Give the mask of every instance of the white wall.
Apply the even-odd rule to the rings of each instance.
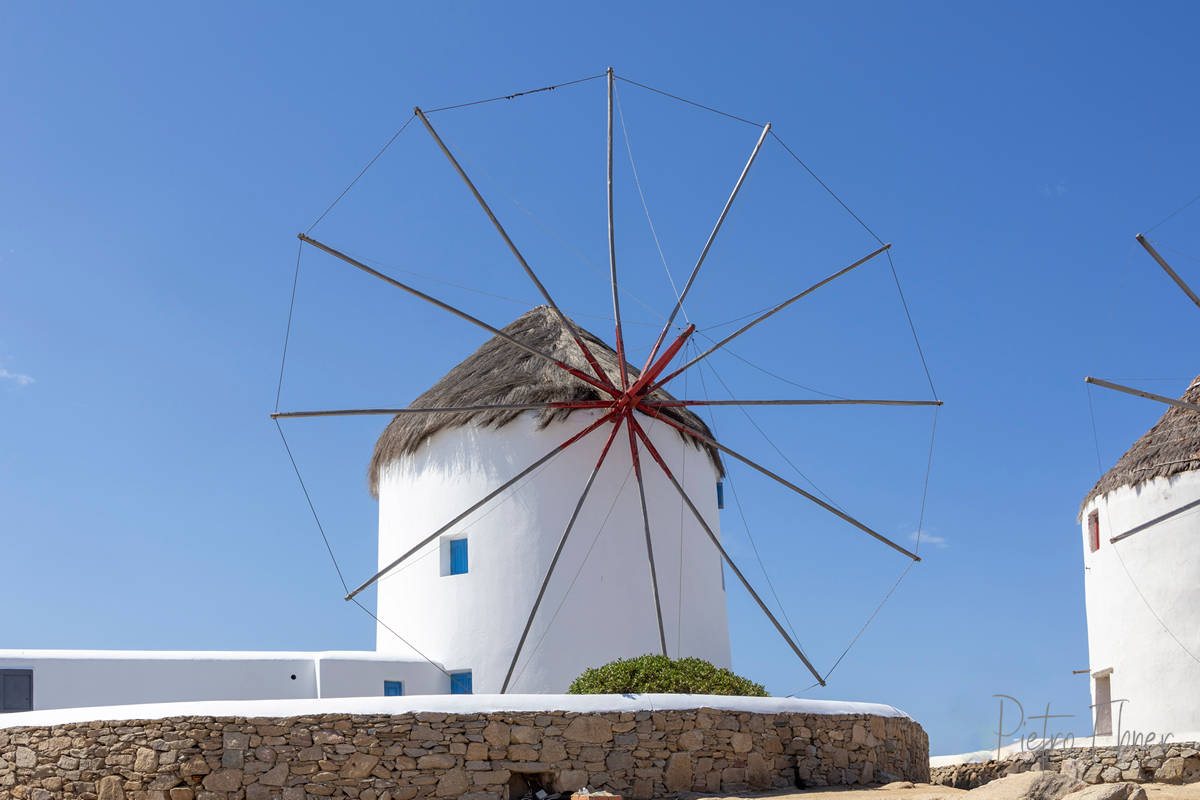
[[[606,424],[550,461],[544,468],[451,530],[447,537],[468,537],[469,574],[442,576],[442,543],[435,541],[379,583],[378,612],[382,620],[449,670],[471,669],[475,693],[499,692],[516,644],[555,549],[611,427]],[[582,670],[614,659],[660,651],[641,512],[626,431],[622,429],[577,521],[535,621],[509,692],[562,692]],[[381,476],[379,564],[386,564],[595,419],[599,412],[580,411],[540,431],[530,413],[499,429],[453,428],[432,436],[416,454],[390,466]],[[700,656],[720,666],[730,666],[730,647],[720,557],[673,488],[641,448],[654,549],[669,655]],[[719,536],[715,469],[706,453],[690,445],[664,423],[640,417],[657,448]],[[412,651],[380,625],[376,649],[411,656]]]
[[[399,661],[385,654],[369,654],[318,654],[318,667],[322,698],[379,696],[383,694],[384,681],[402,680],[405,695],[449,694],[449,678],[435,666],[423,661]]]
[[[447,693],[449,682],[438,668],[425,662],[382,657],[372,653],[286,653],[151,651],[68,651],[0,650],[0,669],[33,669],[33,710],[80,707],[211,700],[297,699],[321,697],[382,696],[384,680],[404,680],[406,693]]]
[[[1162,733],[1200,730],[1200,664],[1192,656],[1200,659],[1200,509],[1188,511],[1144,530],[1112,545],[1108,539],[1200,497],[1200,472],[1187,472],[1168,478],[1158,478],[1137,487],[1123,487],[1092,501],[1084,511],[1082,522],[1090,669],[1094,673],[1110,668],[1112,699],[1128,699],[1120,711],[1122,730]],[[1087,517],[1094,508],[1099,512],[1101,546],[1096,552],[1089,551]],[[1113,705],[1113,726],[1116,731],[1119,710]],[[1155,613],[1179,641],[1165,631]],[[1096,682],[1092,679],[1093,703]]]

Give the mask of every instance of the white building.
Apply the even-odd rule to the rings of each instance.
[[[612,427],[606,423],[440,538],[379,582],[377,651],[412,654],[388,626],[454,673],[469,670],[475,692],[500,692],[518,642],[564,530]],[[618,658],[661,652],[641,507],[626,431],[620,430],[563,549],[508,689],[525,693],[563,692],[584,669]],[[599,409],[549,412],[509,411],[397,416],[380,438],[369,474],[380,502],[379,563],[382,568],[511,477],[598,419]],[[728,668],[730,648],[721,558],[668,480],[641,448],[655,564],[668,654],[694,656]],[[549,363],[494,337],[412,404],[429,408],[601,400],[602,394]],[[695,446],[666,424],[639,414],[654,444],[714,531],[719,531],[718,493],[721,470],[716,453]],[[582,369],[585,363],[556,317],[544,305],[519,318],[504,332]],[[586,342],[606,371],[617,377],[616,353],[586,332]],[[707,433],[706,425],[691,412],[675,407],[671,416]]]
[[[0,711],[204,700],[237,700],[498,692],[553,555],[611,427],[605,424],[445,533],[379,581],[377,652],[295,653],[0,650]],[[622,429],[612,447],[560,557],[508,690],[527,693],[562,692],[587,667],[660,650],[641,506],[626,433]],[[370,469],[371,487],[379,498],[379,565],[385,565],[596,419],[600,411],[586,410],[462,412],[397,416],[380,437]],[[665,637],[670,656],[697,656],[727,668],[730,652],[722,563],[715,548],[643,447],[642,461]],[[591,386],[495,337],[414,402],[413,407],[546,403],[603,399]],[[715,451],[695,447],[665,424],[639,414],[651,439],[715,533],[719,532],[718,495],[721,467]],[[583,370],[586,363],[557,320],[542,306],[508,326],[504,332]],[[617,376],[615,352],[585,331],[587,342],[607,371]],[[708,433],[702,421],[686,409],[670,408],[664,414]]]
[[[1083,535],[1089,658],[1097,734],[1132,731],[1161,734],[1200,731],[1200,455],[1200,412],[1173,406],[1122,457],[1085,498],[1080,513]],[[1197,377],[1182,399],[1200,404],[1200,381]]]

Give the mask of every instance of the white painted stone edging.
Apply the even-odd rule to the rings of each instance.
[[[326,714],[398,714],[424,712],[462,714],[563,711],[574,712],[603,712],[711,709],[767,714],[784,713],[834,715],[863,714],[884,717],[910,717],[893,706],[883,704],[790,698],[668,694],[609,695],[494,694],[490,695],[418,695],[414,696],[234,701],[206,701],[60,709],[0,714],[0,729],[29,726],[45,726],[94,721],[146,720],[190,716],[259,718],[264,717],[282,718]]]

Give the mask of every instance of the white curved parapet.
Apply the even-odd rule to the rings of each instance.
[[[49,726],[81,722],[143,720],[190,716],[264,718],[294,717],[321,714],[401,714],[425,712],[463,714],[564,711],[573,712],[626,712],[707,708],[763,714],[873,715],[883,717],[910,717],[899,709],[884,704],[768,697],[764,698],[714,695],[649,694],[628,695],[422,695],[418,696],[233,701],[208,701],[59,709],[0,714],[0,728]]]

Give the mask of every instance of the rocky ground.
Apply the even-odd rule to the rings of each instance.
[[[1200,800],[1200,783],[1173,785],[1160,783],[1077,785],[1057,774],[1050,778],[1036,772],[1028,772],[991,782],[973,790],[957,789],[941,785],[901,782],[873,788],[845,788],[829,787],[800,791],[779,791],[768,793],[715,796],[699,794],[687,795],[688,800],[743,800],[747,798],[771,798],[775,800]],[[1145,791],[1144,797],[1137,794],[1138,789]]]

